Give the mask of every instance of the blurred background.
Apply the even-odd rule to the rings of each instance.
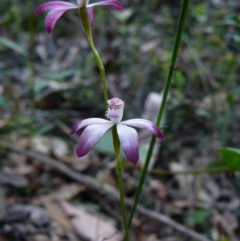
[[[121,223],[119,205],[116,200],[109,200],[108,195],[98,192],[98,185],[106,184],[116,191],[117,187],[114,156],[112,148],[108,146],[110,134],[99,145],[84,158],[78,159],[75,155],[77,136],[69,136],[70,129],[81,119],[93,117],[104,117],[105,109],[99,72],[83,30],[77,11],[69,11],[60,19],[51,35],[46,34],[44,27],[45,12],[36,18],[34,11],[44,0],[2,0],[0,11],[0,186],[0,240],[121,240]],[[238,0],[215,0],[207,1],[191,0],[180,50],[162,126],[165,138],[157,150],[144,189],[141,203],[145,208],[164,215],[212,240],[240,240],[240,195],[240,148],[240,104],[240,5]],[[95,7],[94,12],[94,25],[92,30],[96,46],[105,64],[108,87],[110,97],[118,97],[124,100],[126,105],[124,119],[139,118],[144,115],[149,94],[162,93],[168,72],[176,29],[182,1],[134,0],[121,0],[126,10],[118,11],[110,7]],[[194,240],[189,234],[139,213],[134,221],[132,240],[144,241],[171,240]],[[133,199],[141,171],[141,165],[134,167],[127,161],[123,160],[125,175],[125,191],[128,198]],[[110,232],[103,237],[91,225],[86,228],[80,220],[90,220],[103,230],[103,226]],[[37,220],[46,220],[39,223],[31,217],[38,214]],[[69,217],[70,209],[77,217]],[[94,177],[94,186],[87,178]],[[86,181],[77,180],[76,173]]]

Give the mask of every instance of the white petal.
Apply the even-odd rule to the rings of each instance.
[[[134,129],[120,123],[118,124],[117,125],[117,131],[122,148],[128,160],[135,165],[136,165],[139,158],[139,157],[138,136],[137,131]]]
[[[146,129],[151,132],[159,139],[164,139],[163,135],[159,129],[155,124],[148,120],[142,119],[131,119],[126,121],[120,122],[123,124],[134,127],[142,128]]]
[[[101,138],[106,132],[108,130],[114,125],[113,123],[109,123],[107,124],[100,124],[90,125],[87,127],[85,129],[81,135],[77,146],[76,153],[78,157],[81,157],[87,154],[93,147]]]
[[[74,134],[80,129],[87,126],[97,124],[109,124],[113,122],[100,118],[87,118],[89,119],[85,119],[77,123],[70,133],[70,134]]]
[[[120,10],[124,9],[124,8],[121,3],[117,0],[105,0],[107,1],[102,1],[95,3],[89,4],[87,5],[91,7],[96,6],[105,6],[109,5],[114,7]]]

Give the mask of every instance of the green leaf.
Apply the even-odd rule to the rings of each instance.
[[[232,240],[228,237],[225,236],[221,237],[220,241],[230,241]]]
[[[189,227],[193,227],[192,228],[197,225],[202,225],[200,226],[206,227],[208,226],[206,220],[207,219],[210,217],[211,213],[209,210],[203,209],[198,209],[186,216],[185,221],[184,219],[184,224]]]
[[[70,69],[68,70],[60,71],[52,73],[48,73],[43,76],[44,78],[54,80],[60,80],[64,79],[68,77],[70,77],[75,74],[76,70],[74,69]]]
[[[54,124],[56,123],[49,123],[44,125],[39,129],[37,130],[36,135],[43,135],[47,133],[53,129],[54,129],[56,125]]]
[[[112,137],[111,130],[107,132],[94,147],[94,149],[101,153],[105,153],[115,155],[113,143],[113,139]],[[139,155],[143,160],[147,155],[148,147],[140,147],[139,151]],[[122,158],[126,159],[126,157],[122,149],[122,147],[120,150]]]
[[[10,104],[9,103],[5,97],[6,96],[0,95],[0,107],[4,108],[5,109],[9,109],[10,108]]]
[[[11,49],[25,56],[27,56],[27,52],[24,48],[12,41],[6,38],[2,37],[0,37],[0,45],[2,45]]]
[[[95,146],[94,149],[102,153],[105,153],[114,154],[113,142],[112,138],[111,131],[108,131],[100,140]]]
[[[177,70],[172,81],[172,84],[176,86],[179,90],[182,90],[184,86],[186,81],[186,77],[184,76],[182,72],[178,71]]]
[[[220,168],[228,167],[227,166],[222,160],[218,160],[214,162],[213,162],[206,166],[208,167],[205,168],[209,169],[213,169]]]
[[[240,149],[238,148],[222,147],[224,148],[219,148],[219,152],[220,152],[222,157],[222,161],[232,170],[235,171],[239,171],[240,169]]]
[[[49,86],[49,82],[47,81],[37,81],[39,82],[34,82],[33,89],[35,95],[40,93],[41,92]]]

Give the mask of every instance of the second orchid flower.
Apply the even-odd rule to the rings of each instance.
[[[89,0],[77,0],[77,4],[70,3],[65,1],[53,1],[41,4],[36,10],[35,15],[39,15],[45,11],[50,10],[46,17],[45,22],[45,28],[48,34],[52,33],[57,22],[63,14],[67,11],[75,9],[86,7],[87,9],[90,22],[91,26],[93,23],[93,8],[96,6],[112,6],[120,10],[124,9],[123,8],[122,4],[117,0],[109,0],[101,1],[96,3],[88,4]]]

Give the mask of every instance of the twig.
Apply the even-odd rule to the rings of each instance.
[[[198,233],[176,222],[170,218],[166,216],[155,212],[148,209],[146,209],[139,205],[137,208],[137,211],[143,215],[147,216],[153,219],[170,226],[172,227],[178,231],[197,240],[202,241],[210,241],[209,239]]]
[[[71,178],[77,182],[90,188],[96,191],[100,191],[109,198],[111,198],[115,201],[119,201],[119,196],[117,191],[112,188],[111,189],[106,185],[100,184],[92,178],[88,176],[84,175],[73,170],[64,164],[54,159],[48,157],[43,154],[40,154],[34,151],[23,149],[18,148],[12,145],[6,146],[0,142],[0,146],[5,147],[10,150],[14,152],[28,157],[34,160],[43,164],[46,164],[50,166],[61,173]],[[201,241],[210,241],[209,239],[198,233],[176,222],[170,218],[162,214],[151,211],[145,208],[138,204],[137,210],[139,214],[144,215],[148,217],[170,226],[176,230],[194,239]],[[130,207],[134,204],[130,199],[125,199],[125,203]]]
[[[222,166],[222,167],[211,168],[193,169],[182,171],[172,171],[161,169],[157,169],[151,170],[148,172],[152,174],[163,175],[184,175],[188,174],[197,175],[208,173],[214,173],[227,172],[231,172],[231,170],[230,168],[226,166]]]

